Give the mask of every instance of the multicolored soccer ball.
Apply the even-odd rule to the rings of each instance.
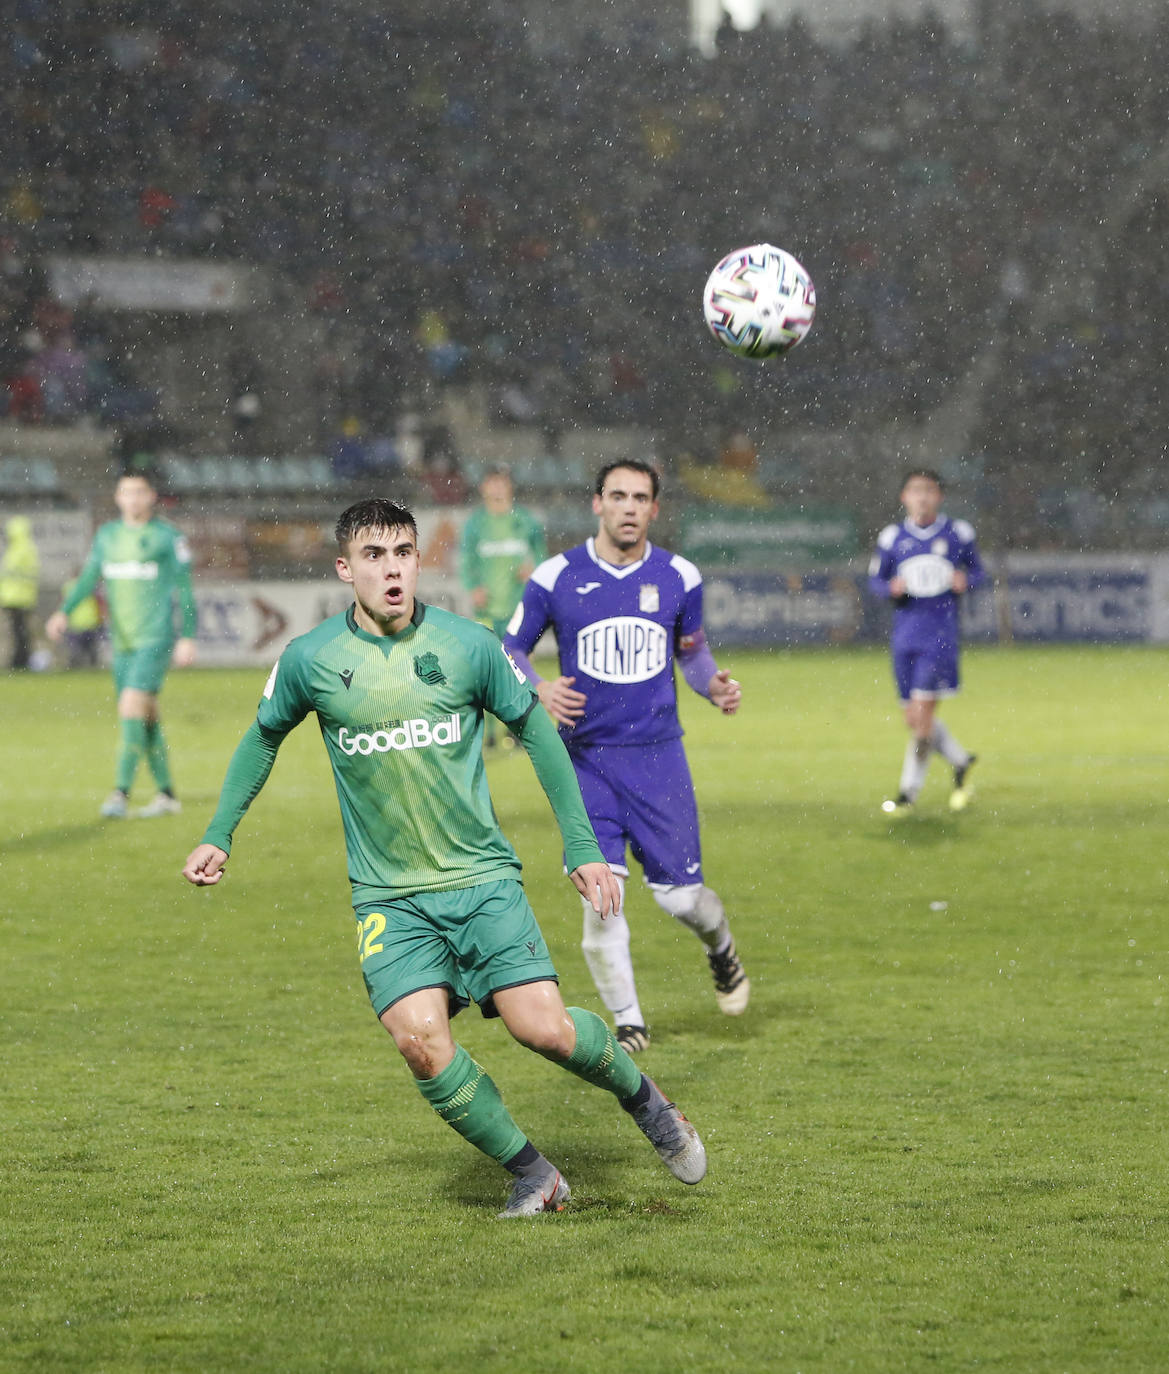
[[[791,254],[768,243],[739,249],[723,258],[708,278],[703,295],[704,314],[708,328],[716,340],[736,356],[760,360],[785,354],[805,338],[812,325],[816,308],[815,286],[806,270]]]

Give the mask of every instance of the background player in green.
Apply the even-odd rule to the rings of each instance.
[[[483,503],[473,510],[464,526],[460,546],[460,575],[465,590],[469,593],[475,618],[489,627],[500,640],[533,569],[548,557],[542,526],[531,512],[515,504],[513,483],[509,469],[496,465],[485,472],[478,488]],[[493,722],[487,721],[486,742],[489,748],[495,743]]]
[[[450,1016],[473,999],[487,1017],[498,1015],[518,1042],[617,1097],[677,1179],[696,1184],[706,1173],[705,1151],[693,1127],[622,1050],[601,1018],[586,1009],[564,1007],[546,945],[522,890],[519,859],[497,825],[480,752],[485,708],[507,723],[527,752],[560,826],[570,880],[602,917],[616,910],[617,884],[596,843],[566,751],[547,713],[494,636],[482,626],[416,599],[419,556],[415,521],[408,509],[375,498],[348,508],[339,519],[337,573],[354,591],[353,606],[290,643],[271,672],[254,721],[232,757],[214,818],[182,871],[195,886],[219,883],[235,829],[267,778],[282,740],[309,712],[315,712],[331,764],[342,814],[362,971],[373,1009],[396,1043],[426,1100],[457,1132],[515,1176],[503,1218],[562,1209],[569,1185],[512,1121],[491,1078],[452,1038]]]
[[[46,626],[49,638],[57,643],[66,635],[69,614],[103,582],[113,651],[113,671],[120,725],[120,745],[117,758],[114,789],[100,808],[103,816],[122,819],[128,815],[128,797],[140,762],[145,757],[158,790],[154,799],[136,813],[142,818],[177,813],[181,808],[173,790],[166,742],[159,714],[158,699],[169,664],[184,667],[195,661],[197,617],[190,575],[190,550],[180,530],[153,514],[157,495],[152,482],[143,474],[124,474],[117,482],[114,499],[121,517],[99,527],[83,570]],[[181,618],[181,631],[176,638],[176,602]]]

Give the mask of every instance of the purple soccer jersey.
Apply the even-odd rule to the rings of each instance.
[[[959,597],[951,588],[955,570],[962,569],[967,577],[967,591],[973,591],[987,579],[975,544],[975,532],[969,523],[941,515],[926,529],[908,520],[882,529],[869,569],[870,588],[877,597],[890,598],[889,582],[896,576],[906,581],[907,595],[896,601],[891,643],[894,671],[902,701],[916,695],[948,695],[958,689]]]
[[[697,810],[678,717],[674,667],[677,650],[693,652],[696,641],[702,643],[700,677],[712,661],[702,639],[702,590],[700,574],[693,563],[648,544],[641,561],[620,569],[598,559],[593,540],[544,562],[532,575],[505,635],[505,647],[526,659],[547,627],[557,638],[561,674],[575,678],[574,687],[586,696],[585,714],[573,729],[561,728],[603,856],[616,872],[627,874],[626,845],[641,865],[648,884],[690,886],[703,882]]]
[[[674,672],[675,652],[702,629],[702,581],[697,568],[687,560],[647,543],[645,556],[635,564],[617,568],[599,559],[591,540],[541,564],[531,576],[505,636],[505,646],[528,656],[546,629],[551,627],[557,639],[561,674],[575,678],[574,687],[588,698],[584,715],[573,730],[560,729],[570,748],[599,744],[620,745],[654,744],[681,737]]]

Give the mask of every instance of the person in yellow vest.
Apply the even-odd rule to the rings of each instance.
[[[30,667],[31,638],[29,628],[30,615],[37,605],[40,567],[39,554],[33,538],[31,522],[27,516],[13,516],[5,524],[5,549],[0,561],[0,605],[6,612],[10,627],[11,643],[10,668],[17,670],[26,670]]]

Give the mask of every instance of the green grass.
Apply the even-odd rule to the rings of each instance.
[[[335,800],[313,724],[295,732],[239,835],[228,882],[215,891],[187,889],[177,874],[210,812],[230,749],[251,715],[265,673],[174,673],[165,699],[184,816],[122,825],[94,819],[111,774],[115,730],[107,679],[96,675],[0,679],[0,1037],[0,1370],[9,1371],[620,1371],[1162,1371],[1169,1343],[1165,900],[1169,862],[1169,652],[1144,648],[968,651],[965,694],[944,712],[958,736],[980,752],[975,805],[957,818],[945,810],[946,776],[936,763],[916,817],[890,824],[876,808],[896,782],[904,739],[883,654],[862,651],[725,656],[745,685],[744,711],[728,722],[694,699],[684,705],[704,827],[707,879],[724,896],[753,982],[752,1007],[741,1020],[719,1017],[697,943],[630,885],[641,996],[657,1036],[643,1062],[702,1129],[712,1166],[700,1188],[676,1185],[612,1102],[511,1043],[499,1023],[460,1017],[459,1039],[490,1068],[516,1118],[573,1182],[570,1210],[523,1225],[496,1222],[507,1180],[431,1115],[369,1011],[358,977]],[[599,1007],[578,951],[578,901],[560,873],[552,819],[522,756],[491,762],[497,808],[518,850],[569,1001]]]

